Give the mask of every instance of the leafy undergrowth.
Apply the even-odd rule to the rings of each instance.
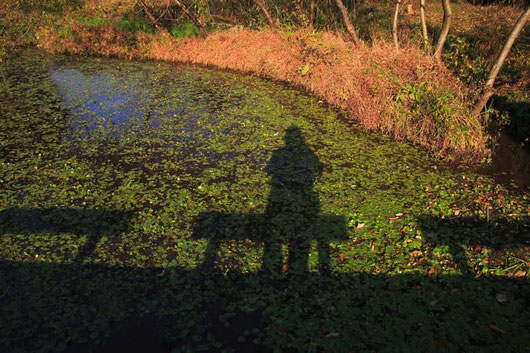
[[[33,51],[1,66],[0,123],[1,168],[0,173],[0,350],[9,352],[90,351],[122,351],[127,347],[146,347],[143,351],[210,352],[494,351],[520,352],[528,349],[529,334],[530,206],[528,195],[467,168],[451,166],[433,160],[415,147],[362,129],[316,99],[276,83],[230,73],[170,64],[44,56]]]

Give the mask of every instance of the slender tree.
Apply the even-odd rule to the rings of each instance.
[[[326,0],[328,1],[328,5],[330,17],[330,19],[333,24],[336,36],[339,32],[337,24],[337,19],[335,13],[334,7],[332,1],[333,0]]]
[[[422,28],[422,32],[424,41],[424,44],[427,46],[429,38],[428,37],[428,31],[426,19],[426,0],[420,0],[420,15]]]
[[[474,115],[480,114],[491,97],[494,93],[493,87],[496,79],[514,43],[530,17],[530,4],[526,8],[519,18],[514,27],[506,42],[489,74],[486,82],[479,97],[476,102],[473,111]]]
[[[255,2],[257,6],[258,5],[264,14],[268,22],[270,27],[274,29],[276,26],[274,21],[266,6],[264,2],[260,0],[254,0],[254,4]]]
[[[311,0],[310,7],[310,27],[313,28],[314,28],[315,14],[315,0]]]
[[[441,63],[441,58],[444,46],[450,29],[451,23],[452,11],[451,7],[450,0],[442,0],[442,4],[444,13],[443,22],[440,36],[437,43],[435,52],[434,56],[439,63]]]
[[[155,27],[158,31],[159,32],[165,34],[169,34],[169,32],[159,24],[157,20],[152,13],[147,5],[144,0],[137,0],[138,3],[142,8],[145,14],[149,20]]]
[[[200,31],[202,36],[205,38],[208,36],[208,32],[206,28],[199,18],[199,17],[191,13],[183,3],[179,0],[170,0],[172,1],[182,10],[184,14]]]
[[[397,51],[398,50],[399,50],[398,30],[398,26],[399,12],[400,8],[401,0],[396,0],[395,11],[393,22],[393,32],[392,30],[393,36],[393,40]]]
[[[299,21],[303,26],[307,26],[309,21],[303,9],[303,0],[296,0],[295,3],[295,7],[297,12],[297,16],[299,20]]]
[[[356,46],[360,46],[363,45],[363,42],[359,37],[355,28],[351,22],[349,16],[348,11],[344,4],[343,4],[342,0],[336,0],[336,3],[340,11],[345,25],[348,32],[352,38]]]

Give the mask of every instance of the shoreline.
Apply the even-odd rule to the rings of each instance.
[[[56,53],[173,62],[254,75],[276,81],[315,96],[330,106],[345,111],[348,117],[369,130],[379,132],[424,148],[429,153],[445,160],[475,164],[487,158],[490,152],[486,147],[487,138],[481,118],[468,119],[472,108],[469,100],[470,92],[464,85],[458,82],[448,70],[436,64],[434,59],[424,54],[420,48],[409,47],[396,52],[390,43],[376,44],[370,47],[354,48],[351,43],[329,32],[311,32],[304,30],[289,32],[270,30],[251,31],[246,29],[221,31],[210,34],[206,39],[195,38],[179,39],[159,34],[131,33],[112,26],[102,28],[70,23],[76,34],[62,37],[57,30],[44,26],[35,33],[34,46],[52,54]]]

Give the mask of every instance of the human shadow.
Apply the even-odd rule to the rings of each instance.
[[[90,256],[93,252],[102,236],[115,236],[125,232],[127,229],[132,213],[127,211],[104,209],[47,208],[47,209],[11,207],[0,211],[0,235],[10,234],[19,235],[26,235],[50,233],[59,234],[72,234],[75,236],[86,236],[86,241],[78,251],[73,260],[76,263],[82,263],[84,259]]]
[[[317,245],[319,270],[323,273],[328,271],[330,262],[329,246],[330,242],[346,238],[346,221],[344,215],[321,215],[321,204],[314,186],[316,179],[322,174],[323,165],[315,154],[307,144],[301,130],[295,126],[289,126],[284,137],[284,145],[273,153],[266,169],[270,177],[270,191],[264,213],[252,213],[248,214],[209,212],[201,213],[196,221],[193,234],[195,238],[209,238],[202,269],[211,269],[215,266],[222,241],[249,239],[262,243],[264,248],[262,263],[262,271],[278,272],[284,267],[282,246],[287,245],[288,257],[284,268],[293,273],[302,273],[308,271],[308,261],[312,241],[316,241]]]
[[[448,246],[451,254],[460,271],[465,275],[471,275],[473,272],[469,265],[467,260],[465,247],[468,246],[486,248],[494,250],[517,249],[526,246],[530,246],[530,217],[523,220],[511,220],[505,219],[495,220],[491,220],[468,217],[452,217],[444,218],[432,216],[421,216],[417,218],[425,236],[426,241],[433,247],[442,246]]]

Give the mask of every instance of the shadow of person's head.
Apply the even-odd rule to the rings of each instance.
[[[268,164],[266,170],[271,177],[271,184],[272,188],[293,189],[310,191],[317,178],[322,174],[323,165],[315,153],[307,143],[305,138],[300,128],[292,124],[286,131],[283,139],[284,145],[280,148],[274,151]],[[270,193],[274,193],[273,189]]]

